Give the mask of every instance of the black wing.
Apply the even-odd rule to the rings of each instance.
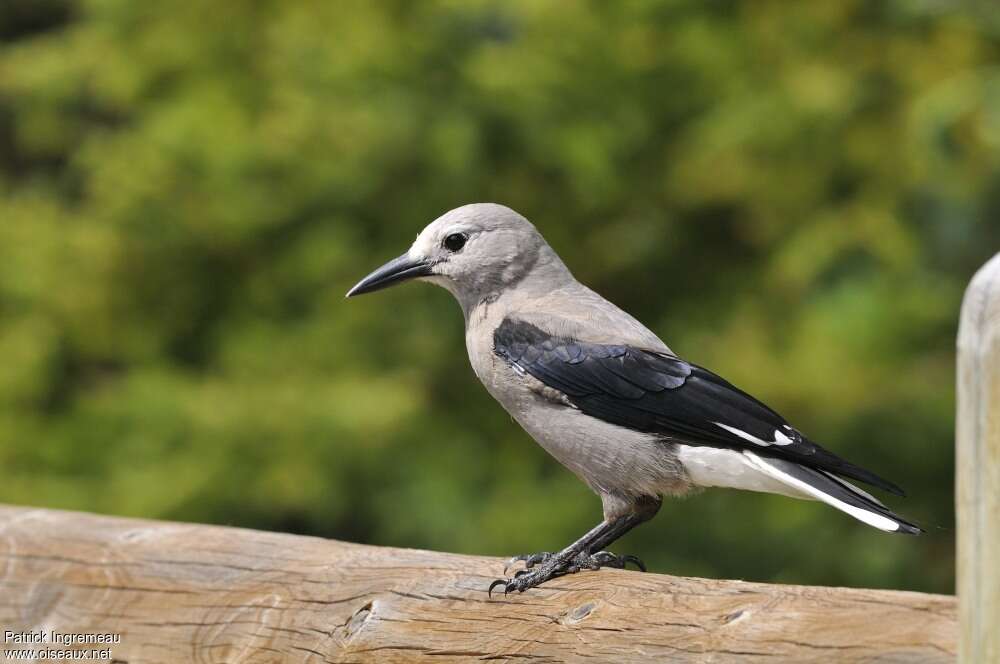
[[[903,491],[896,485],[831,453],[809,440],[766,405],[709,371],[670,355],[624,345],[592,344],[552,335],[527,322],[506,318],[494,332],[494,352],[518,370],[563,393],[571,403],[585,413],[608,422],[643,432],[660,434],[692,444],[752,450],[757,454],[783,459],[849,477],[903,496]]]

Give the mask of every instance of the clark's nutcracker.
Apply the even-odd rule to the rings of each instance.
[[[441,285],[454,295],[464,312],[467,350],[474,371],[490,393],[541,446],[590,486],[602,500],[604,521],[560,552],[517,556],[511,562],[524,561],[526,568],[489,586],[522,592],[559,575],[606,566],[643,565],[634,556],[618,556],[603,550],[624,533],[657,514],[663,495],[682,495],[697,487],[729,487],[822,501],[867,524],[888,532],[919,534],[922,529],[892,512],[880,501],[843,478],[857,480],[903,496],[902,490],[896,485],[823,449],[785,421],[778,413],[710,371],[679,358],[654,334],[631,316],[577,281],[530,221],[509,208],[495,204],[470,204],[451,211],[426,226],[406,253],[369,274],[347,293],[348,298],[414,278]]]

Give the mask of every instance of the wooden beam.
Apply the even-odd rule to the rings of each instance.
[[[978,271],[968,287],[963,301],[958,338],[958,362],[956,436],[957,585],[961,626],[960,661],[964,663],[1000,662],[1000,252]]]
[[[732,662],[951,662],[956,657],[957,623],[954,597],[895,591],[772,585],[603,570],[563,577],[522,595],[487,598],[486,587],[504,568],[499,559],[367,546],[306,537],[213,526],[147,521],[50,510],[0,506],[0,631],[119,635],[111,653],[115,662],[369,662],[489,660],[555,662]]]

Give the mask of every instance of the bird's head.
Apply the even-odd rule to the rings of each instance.
[[[414,278],[438,284],[453,293],[466,311],[483,299],[515,286],[538,269],[544,272],[568,272],[534,226],[520,214],[504,206],[490,203],[466,205],[449,211],[424,228],[406,253],[378,268],[359,282],[347,293],[347,297],[368,293]]]

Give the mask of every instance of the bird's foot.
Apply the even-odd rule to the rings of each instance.
[[[601,551],[596,553],[587,555],[582,553],[575,558],[574,562],[579,569],[598,569],[602,567],[611,567],[621,569],[626,569],[626,563],[633,563],[640,571],[644,572],[648,571],[641,559],[633,555],[619,555],[606,551]]]
[[[584,570],[594,570],[604,567],[611,567],[625,569],[627,563],[631,562],[642,571],[646,572],[646,567],[639,558],[629,555],[620,556],[607,551],[601,551],[593,554],[582,552],[570,557],[545,552],[537,554],[514,556],[505,566],[504,573],[512,565],[520,561],[525,562],[525,568],[516,572],[512,578],[498,579],[491,584],[487,593],[491,596],[494,589],[502,586],[505,595],[514,592],[521,592],[540,585],[550,579]]]
[[[574,566],[572,558],[561,558],[554,554],[535,554],[528,556],[516,556],[505,568],[505,573],[508,566],[520,560],[525,562],[526,568],[517,571],[513,577],[498,579],[492,582],[487,593],[492,597],[492,592],[499,587],[503,587],[504,595],[514,592],[523,592],[528,589],[535,587],[553,578],[577,571],[581,568]]]

